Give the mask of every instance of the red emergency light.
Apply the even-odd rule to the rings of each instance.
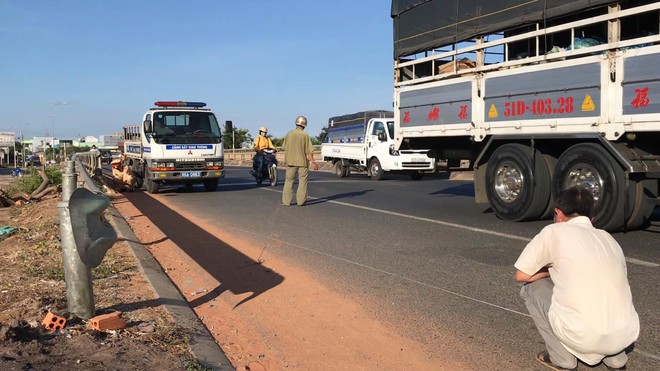
[[[199,102],[194,102],[172,101],[158,101],[154,103],[154,105],[160,107],[185,107],[198,108],[205,107],[207,103]]]

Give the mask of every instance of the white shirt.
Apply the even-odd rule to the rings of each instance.
[[[592,365],[601,361],[605,356],[617,354],[637,339],[639,332],[639,319],[633,305],[631,292],[627,277],[627,270],[623,253],[619,245],[609,233],[593,227],[589,219],[581,215],[565,222],[548,225],[527,245],[515,264],[515,268],[531,276],[547,264],[554,285],[553,294],[549,311],[549,321],[554,333],[567,350],[583,361]]]

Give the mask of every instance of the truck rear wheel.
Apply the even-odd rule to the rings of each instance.
[[[553,185],[553,192],[555,196],[563,190],[578,186],[589,190],[593,196],[595,203],[593,225],[611,232],[621,230],[630,214],[626,215],[626,209],[630,209],[636,198],[635,186],[630,188],[628,195],[626,195],[625,173],[623,169],[607,151],[598,145],[593,143],[573,145],[560,156],[555,171]],[[626,207],[626,196],[630,196],[628,207]]]
[[[341,178],[346,176],[345,173],[343,164],[341,160],[334,162],[334,173],[337,177]]]
[[[636,194],[630,217],[626,226],[626,229],[635,229],[644,228],[648,226],[650,218],[653,213],[655,208],[655,203],[651,201],[654,200],[658,197],[658,183],[654,180],[642,180],[638,181],[630,181],[635,183],[628,188],[632,191],[633,187]]]
[[[486,190],[489,203],[495,214],[501,219],[513,221],[522,221],[540,218],[546,212],[551,194],[551,179],[549,170],[542,153],[528,146],[520,144],[505,144],[495,150],[489,159],[486,172]]]
[[[374,158],[370,161],[369,166],[369,173],[372,179],[375,180],[380,180],[382,179],[384,175],[384,171],[378,159]]]

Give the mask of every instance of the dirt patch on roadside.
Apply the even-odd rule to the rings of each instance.
[[[170,370],[201,369],[188,350],[188,336],[170,318],[163,308],[155,304],[154,295],[137,268],[137,262],[126,243],[118,242],[110,249],[100,267],[94,269],[94,292],[97,314],[120,310],[128,324],[124,329],[106,332],[88,330],[86,321],[70,318],[63,330],[47,331],[40,325],[48,310],[60,311],[64,316],[67,306],[61,248],[58,211],[59,194],[40,201],[9,208],[0,208],[0,225],[15,228],[12,233],[2,235],[0,242],[0,370],[145,370],[149,369]]]
[[[182,211],[170,209],[166,196],[156,195],[154,201],[144,195],[135,195],[139,210],[133,204],[125,202],[117,203],[116,207],[127,220],[140,239],[153,254],[221,346],[232,363],[240,370],[394,370],[469,369],[465,365],[445,360],[440,360],[425,351],[425,346],[402,336],[393,325],[382,323],[371,317],[365,309],[340,293],[330,290],[305,271],[250,242],[191,215],[178,215]],[[158,227],[142,214],[168,215],[158,220]],[[189,241],[184,246],[173,241]],[[443,350],[436,350],[435,354],[442,354]]]

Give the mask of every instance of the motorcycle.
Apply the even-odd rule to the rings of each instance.
[[[257,184],[261,184],[265,179],[269,179],[270,183],[270,186],[276,186],[278,181],[277,168],[277,160],[275,154],[277,150],[273,148],[266,148],[262,150],[263,159],[263,163],[262,170],[261,174],[257,173],[253,173]]]

